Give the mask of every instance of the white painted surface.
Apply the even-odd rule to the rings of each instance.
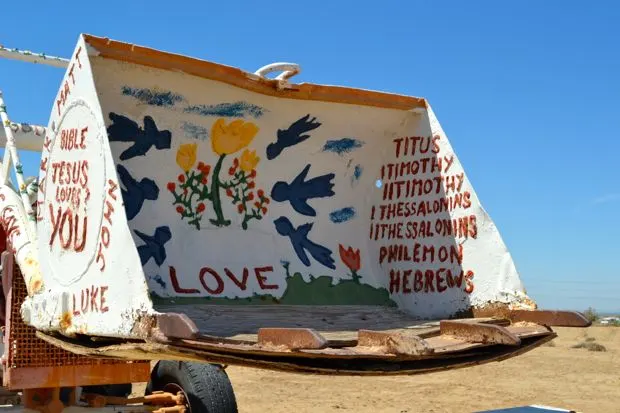
[[[258,296],[270,296],[291,304],[339,304],[355,300],[359,304],[395,304],[415,315],[430,318],[446,317],[470,307],[500,302],[523,307],[533,305],[524,292],[514,264],[496,228],[478,198],[432,110],[413,108],[409,111],[348,104],[278,98],[186,74],[150,68],[103,58],[93,49],[89,60],[83,52],[79,63],[74,56],[62,85],[69,81],[69,95],[60,88],[59,97],[68,96],[64,104],[55,103],[47,129],[56,131],[41,157],[48,162],[39,196],[39,246],[46,291],[29,302],[28,318],[39,328],[56,328],[68,311],[72,316],[68,333],[79,331],[102,335],[129,335],[138,315],[152,310],[146,290],[182,304],[181,298],[254,299],[253,303],[264,302]],[[51,243],[58,218],[50,213],[68,204],[52,200],[59,185],[51,179],[53,162],[88,160],[88,199],[83,191],[74,212],[88,218],[86,242],[80,252]],[[213,192],[214,171],[224,145],[232,148],[223,159],[218,181],[229,182],[234,159],[249,159],[248,151],[259,157],[251,176],[256,187],[247,189],[257,200],[259,188],[270,200],[263,212],[243,229],[244,216],[222,188]],[[200,229],[180,217],[171,189],[175,191],[201,166],[209,165],[204,187],[199,178],[193,188],[211,194],[201,211]],[[306,200],[316,215],[294,207],[282,191],[271,192],[279,181],[290,186],[306,166],[311,166],[304,181],[323,176],[335,193]],[[279,233],[287,220],[295,232],[306,223],[312,225],[306,235],[311,242],[324,248],[328,254],[314,256],[306,251],[309,265],[303,263],[288,235]],[[307,115],[321,125],[296,133],[309,138],[282,150],[278,156],[268,156],[279,135],[287,135]],[[426,237],[393,239],[371,236],[379,224],[402,226],[401,233],[427,222],[433,234]],[[457,201],[460,206],[421,216],[380,218],[381,205],[391,204],[395,210],[419,209],[419,204],[448,205]],[[81,290],[107,286],[107,312],[84,312],[79,310]],[[61,129],[88,127],[84,148],[73,151],[60,151]],[[111,226],[105,223],[110,181],[124,191],[125,210],[116,199]],[[441,159],[441,171],[412,172],[396,178],[388,174],[389,165],[437,166]],[[403,195],[398,199],[383,199],[402,180],[401,190],[421,185],[433,193]],[[354,275],[339,251],[359,251],[361,268]],[[467,222],[468,229],[457,235],[438,234],[441,224]],[[110,244],[105,252],[105,270],[98,259],[103,227],[109,231]],[[380,260],[387,248],[402,245],[400,257],[396,261]],[[241,130],[252,131],[244,141],[227,130],[232,122],[241,122]],[[209,222],[217,218],[215,193],[221,194],[223,226]],[[290,275],[298,273],[304,281],[293,286],[282,263],[287,263]],[[450,252],[462,248],[462,262],[449,262]],[[145,127],[157,129],[159,138],[141,136]],[[433,249],[435,259],[421,259],[424,249]],[[339,223],[334,214],[342,217],[349,207],[354,215]],[[412,152],[414,142],[422,143],[426,153]],[[161,249],[147,249],[154,235]],[[75,51],[88,48],[81,39]],[[336,151],[348,142],[350,150]],[[140,128],[129,132],[132,121]],[[197,212],[197,201],[190,208]]]
[[[134,244],[129,235],[122,205],[122,200],[108,144],[102,114],[94,88],[85,43],[80,39],[73,54],[52,110],[42,154],[43,165],[39,179],[37,230],[41,271],[44,279],[45,291],[26,300],[22,313],[27,321],[41,330],[61,328],[66,334],[85,332],[107,336],[130,336],[136,318],[152,309],[147,293],[147,288]],[[68,191],[73,195],[68,198],[61,196]],[[77,135],[71,135],[70,130],[77,130]]]

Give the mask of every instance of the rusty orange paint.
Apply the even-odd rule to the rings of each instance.
[[[277,91],[276,87],[277,81],[272,79],[254,79],[249,77],[247,73],[239,69],[189,57],[166,52],[100,37],[89,35],[84,35],[85,41],[97,50],[98,56],[176,72],[180,71],[191,75],[222,82],[248,90],[266,95],[294,99],[330,102],[361,105],[404,110],[410,110],[416,108],[427,108],[426,99],[395,94],[361,90],[344,87],[319,85],[306,83],[294,85],[294,89]]]
[[[149,362],[140,362],[136,363],[62,366],[11,368],[6,372],[10,389],[30,389],[64,387],[72,387],[94,385],[119,384],[145,382],[149,381],[151,368]]]
[[[71,312],[68,311],[64,313],[63,314],[60,321],[60,325],[61,329],[66,330],[72,325],[72,316]]]

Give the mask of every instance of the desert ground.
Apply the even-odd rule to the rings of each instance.
[[[541,404],[590,413],[620,412],[620,328],[595,326],[585,329],[555,328],[559,336],[554,341],[523,355],[501,362],[496,362],[480,366],[419,376],[372,378],[352,377],[329,377],[273,372],[246,368],[228,367],[227,371],[235,389],[240,413],[263,412],[275,413],[336,412],[374,413],[453,412],[461,413],[534,404]],[[587,341],[605,346],[606,352],[596,352],[570,346]]]

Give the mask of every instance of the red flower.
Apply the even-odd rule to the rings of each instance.
[[[197,169],[201,171],[202,171],[205,166],[204,162],[200,161],[197,166]]]
[[[208,175],[210,171],[210,165],[205,165],[202,169],[201,167],[201,171],[204,175]]]
[[[243,204],[244,203],[240,203],[237,208],[239,213],[242,213],[245,209],[245,208]]]
[[[260,188],[257,192],[258,195],[261,199],[264,195],[264,191],[261,189]]]
[[[167,188],[170,192],[174,192],[175,190],[175,184],[174,182],[170,182],[167,184]]]
[[[267,208],[263,207],[262,210],[263,215],[265,215],[267,212]]]
[[[264,201],[267,205],[268,204],[270,203],[270,199],[269,198],[265,198]]]
[[[185,181],[185,176],[182,174],[181,173],[178,177],[179,182],[184,183]]]
[[[260,208],[261,206],[259,202],[255,202],[254,205],[256,208]]]
[[[252,170],[250,174],[249,175],[250,178],[254,178],[256,175],[256,170]]]
[[[188,189],[186,188],[183,189],[183,194],[186,195],[187,195],[188,191]]]
[[[253,181],[248,183],[248,187],[249,189],[253,189],[255,187],[255,183]]]
[[[176,211],[181,214],[184,212],[184,208],[180,205],[178,207],[177,205]]]
[[[238,158],[234,158],[233,163],[234,168],[237,168],[239,166],[239,162]]]
[[[361,267],[360,250],[358,249],[354,251],[352,247],[345,249],[340,243],[339,248],[340,257],[343,263],[353,272],[359,271]]]
[[[254,195],[251,191],[247,196],[247,200],[252,201],[254,199]]]
[[[203,184],[207,184],[208,179],[206,175],[202,175],[204,176],[201,179],[201,183]]]
[[[227,196],[232,197],[233,197],[233,190],[232,192],[231,188],[227,188],[226,191]]]
[[[235,172],[236,168],[232,167],[230,167],[229,170],[229,175],[231,175],[231,176],[235,174]]]
[[[206,208],[204,203],[199,203],[197,207],[197,212],[199,213],[203,212]]]

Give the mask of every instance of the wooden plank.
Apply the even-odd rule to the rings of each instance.
[[[260,328],[307,328],[315,330],[329,340],[346,340],[357,339],[357,330],[374,330],[385,331],[421,327],[420,332],[431,328],[428,320],[419,320],[395,308],[375,306],[354,306],[344,305],[322,306],[282,305],[229,305],[166,305],[156,305],[156,310],[161,312],[184,313],[195,323],[200,333],[215,336],[256,340],[256,334]]]

